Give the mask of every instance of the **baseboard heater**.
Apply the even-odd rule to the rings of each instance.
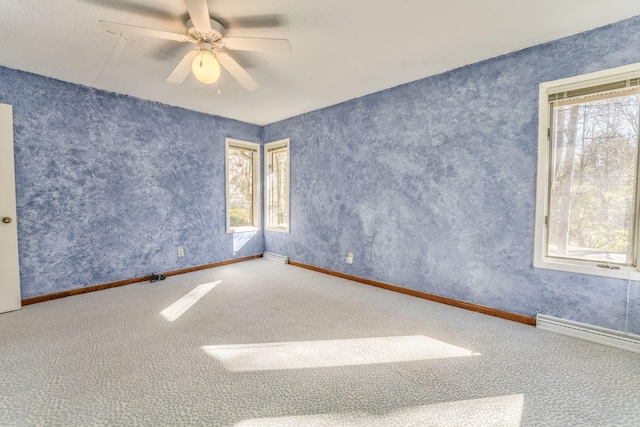
[[[264,252],[263,257],[263,258],[285,264],[288,264],[288,257],[281,255],[273,253],[268,252]]]
[[[563,319],[537,313],[536,327],[540,329],[604,345],[634,352],[640,353],[640,335],[631,334],[618,331]]]

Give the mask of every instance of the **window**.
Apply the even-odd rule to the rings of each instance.
[[[271,230],[289,232],[289,139],[285,139],[279,141],[268,143],[264,145],[265,153],[265,228]]]
[[[546,83],[540,85],[540,119],[534,267],[637,280],[640,279],[639,246],[638,126],[640,122],[640,64]]]
[[[260,148],[259,144],[230,139],[226,139],[226,195],[227,233],[257,230],[260,225],[259,183]]]

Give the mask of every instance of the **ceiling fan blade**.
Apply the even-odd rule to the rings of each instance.
[[[223,39],[223,43],[225,47],[231,50],[253,51],[270,52],[282,52],[287,53],[291,52],[291,46],[289,41],[285,39],[252,38],[225,37]]]
[[[206,0],[185,0],[186,7],[192,22],[196,28],[198,30],[206,34],[211,32],[210,16]]]
[[[226,17],[222,23],[225,28],[229,30],[259,28],[275,28],[284,26],[288,20],[283,15],[269,14],[264,15],[241,16],[237,17]]]
[[[140,27],[105,21],[99,21],[102,28],[108,32],[119,35],[123,33],[127,34],[138,35],[175,41],[180,42],[186,42],[190,40],[187,35]]]
[[[260,85],[229,55],[223,52],[219,52],[217,56],[219,63],[244,87],[249,91],[253,91],[259,89]]]
[[[192,62],[199,52],[196,50],[187,53],[170,74],[167,78],[166,81],[170,83],[179,84],[183,82],[192,70]]]

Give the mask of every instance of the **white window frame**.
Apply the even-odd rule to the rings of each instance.
[[[550,135],[549,130],[551,126],[551,115],[549,99],[550,94],[565,92],[577,89],[607,84],[622,80],[640,77],[640,63],[629,65],[587,74],[541,83],[539,89],[539,119],[538,142],[537,185],[534,247],[534,267],[562,271],[608,277],[635,280],[640,280],[639,261],[635,260],[635,266],[620,266],[616,269],[598,267],[601,262],[550,257],[546,256],[547,239],[546,220],[549,210],[549,190],[551,151]],[[636,206],[636,228],[640,211]],[[640,243],[636,239],[635,245],[640,250]]]
[[[261,160],[260,158],[261,148],[260,144],[256,143],[238,140],[237,139],[225,138],[225,177],[226,203],[226,231],[229,235],[231,233],[255,231],[260,230],[260,215],[261,211],[260,200],[260,181],[261,173],[260,168]],[[237,147],[254,150],[256,154],[253,159],[253,186],[252,184],[253,225],[249,226],[231,227],[230,222],[230,211],[229,154],[229,148]]]
[[[265,222],[265,230],[284,232],[289,233],[291,220],[290,213],[290,138],[284,139],[264,144],[264,153],[265,165],[264,172],[265,176],[264,183]],[[271,157],[269,153],[276,150],[279,151],[286,151],[287,159],[286,175],[287,189],[287,205],[289,209],[287,216],[288,219],[286,228],[272,226],[269,222],[269,212],[271,201],[271,188],[273,183],[271,169]]]

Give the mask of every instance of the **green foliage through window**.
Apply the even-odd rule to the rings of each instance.
[[[609,262],[630,266],[634,261],[635,241],[638,150],[638,124],[640,120],[640,94],[627,92],[601,95],[573,100],[558,101],[552,110],[552,162],[550,175],[548,241],[547,254],[551,256]]]
[[[260,148],[259,144],[235,140],[226,139],[226,160],[227,226],[227,232],[247,231],[260,226],[259,215],[260,211],[259,202],[259,176]]]

